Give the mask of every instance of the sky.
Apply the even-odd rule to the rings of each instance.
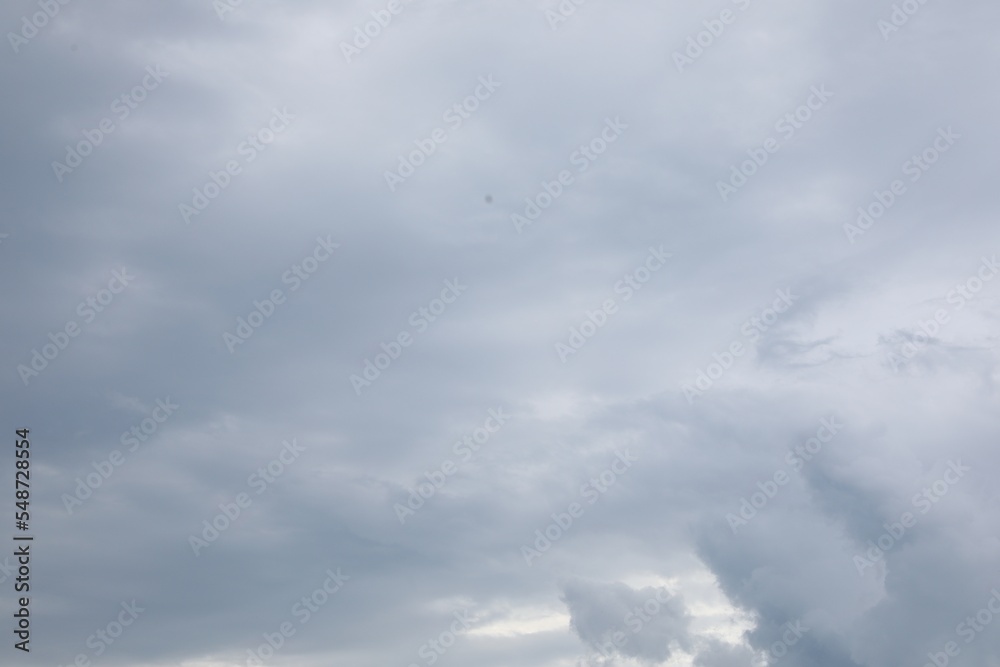
[[[1000,666],[999,328],[1000,314],[996,183],[1000,7],[991,2],[549,0],[191,1],[156,3],[19,0],[0,9],[2,105],[0,394],[7,437],[3,536],[31,536],[29,591],[18,592],[17,541],[0,553],[3,665],[171,667],[452,667],[847,667]],[[14,473],[24,439],[30,462],[30,503],[17,509]],[[30,642],[17,647],[17,610],[27,606]]]

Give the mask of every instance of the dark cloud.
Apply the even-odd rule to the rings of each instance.
[[[580,638],[594,651],[606,657],[616,654],[638,658],[651,663],[662,663],[671,657],[672,649],[678,646],[688,650],[691,644],[689,630],[690,618],[685,609],[682,599],[666,590],[653,588],[633,589],[622,583],[605,584],[576,580],[564,585],[562,598],[571,614],[571,626]]]
[[[2,395],[7,428],[32,428],[33,646],[0,664],[70,665],[79,654],[108,666],[237,667],[287,622],[294,629],[266,665],[473,665],[567,667],[619,629],[629,639],[610,662],[730,667],[771,658],[786,667],[916,667],[955,641],[961,662],[994,666],[1000,649],[989,603],[997,585],[997,287],[981,270],[1000,247],[993,187],[998,136],[994,3],[928,4],[883,37],[893,3],[728,0],[720,4],[405,0],[386,18],[389,3],[241,1],[222,15],[210,0],[151,5],[43,1],[0,9],[5,36],[0,245]],[[529,566],[521,551],[574,502],[584,510]],[[349,579],[305,620],[294,611],[339,567]],[[113,643],[96,639],[132,601],[144,609]],[[807,460],[800,451],[832,414],[845,426]],[[671,597],[637,633],[627,614],[665,590]],[[941,495],[934,488],[956,460],[971,468]],[[625,449],[637,460],[609,484],[600,480]],[[385,182],[402,157],[416,167],[393,192]],[[510,416],[488,439],[476,442],[491,409]],[[636,287],[651,247],[671,256]],[[674,57],[690,40],[703,50],[681,72]],[[13,609],[14,592],[0,556],[0,599]],[[774,320],[766,311],[789,288],[797,300]],[[311,269],[318,237],[340,246]],[[519,233],[512,218],[530,206],[541,210]],[[26,28],[43,6],[60,8],[35,31]],[[576,6],[554,31],[545,13]],[[283,442],[294,440],[305,450],[282,463]],[[925,338],[929,321],[943,307],[949,319]],[[583,340],[563,362],[555,344]],[[464,285],[459,297],[444,299],[446,280]],[[491,76],[499,85],[487,98],[476,90]],[[135,277],[112,293],[114,271]],[[925,156],[943,132],[955,142]],[[277,109],[289,122],[278,132],[270,125]],[[905,511],[917,520],[896,538]],[[158,400],[180,405],[164,419]],[[417,505],[402,523],[396,506]],[[908,343],[906,364],[891,362]],[[928,487],[937,500],[914,501]]]

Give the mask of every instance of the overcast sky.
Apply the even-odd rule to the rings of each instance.
[[[1000,667],[999,333],[1000,278],[997,192],[999,9],[995,2],[716,0],[704,4],[645,0],[179,1],[159,3],[18,0],[0,9],[4,212],[0,224],[4,429],[31,428],[31,653],[13,649],[14,556],[0,556],[5,665],[171,667],[430,667],[650,667],[920,667],[927,664]],[[13,536],[13,488],[4,489],[6,529]]]

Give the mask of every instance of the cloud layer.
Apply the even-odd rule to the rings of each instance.
[[[829,667],[919,667],[935,660],[1000,667],[997,337],[1000,238],[993,184],[998,146],[994,3],[722,1],[711,4],[406,0],[386,2],[179,1],[158,6],[50,2],[12,4],[1,12],[9,49],[0,66],[11,102],[4,106],[2,269],[5,424],[32,431],[32,653],[6,648],[5,665],[95,664],[164,667],[451,665],[566,667],[574,664]],[[4,608],[15,606],[11,565],[0,558]]]

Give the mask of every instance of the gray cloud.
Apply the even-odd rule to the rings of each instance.
[[[567,583],[563,589],[563,600],[570,610],[572,628],[590,648],[605,657],[615,654],[639,658],[652,663],[662,663],[670,658],[673,644],[686,649],[690,648],[689,618],[682,600],[665,589],[656,590],[651,587],[636,590],[622,583],[603,584],[578,580]]]
[[[244,1],[221,19],[209,0],[156,5],[23,2],[0,10],[6,41],[0,67],[5,89],[0,265],[2,393],[8,430],[29,426],[32,438],[32,652],[3,647],[2,665],[70,665],[78,655],[110,666],[237,667],[287,621],[294,631],[264,664],[280,666],[469,664],[566,667],[619,627],[629,639],[614,662],[728,667],[772,656],[782,665],[911,667],[955,644],[954,663],[993,665],[1000,648],[989,602],[997,585],[997,286],[986,278],[972,299],[948,297],[1000,248],[992,183],[997,146],[995,3],[926,4],[892,32],[892,2],[583,3],[553,31],[546,13],[559,2],[414,0],[386,20],[387,3]],[[520,549],[574,501],[586,510],[529,567]],[[564,363],[556,348],[612,298],[617,308]],[[846,426],[802,467],[788,461],[832,414]],[[510,420],[470,457],[455,447],[501,405]],[[351,578],[304,622],[293,610],[339,568]],[[384,178],[438,129],[448,133],[393,192]],[[590,504],[583,492],[625,448],[638,460]],[[519,234],[513,222],[565,169],[572,180]],[[624,621],[635,606],[668,589],[672,600],[636,634]],[[277,291],[283,299],[232,352],[225,338]],[[297,286],[286,274],[312,253],[320,236],[340,246]],[[455,127],[445,112],[474,94],[482,76],[501,84]],[[639,289],[622,287],[652,247],[672,255]],[[898,182],[906,187],[852,242],[846,229]],[[798,299],[767,328],[743,329],[789,288]],[[394,507],[436,479],[440,487],[401,525]],[[113,643],[98,638],[132,601],[144,609]],[[15,50],[10,41],[44,6],[60,9]],[[961,136],[947,150],[913,170],[944,127]],[[735,532],[727,518],[756,494],[767,499]],[[292,438],[305,449],[274,476],[267,468]],[[958,460],[971,469],[941,495],[933,487]],[[724,202],[718,191],[749,159],[752,173]],[[0,600],[15,608],[13,582],[0,555]],[[342,48],[374,21],[369,43],[348,61]],[[609,117],[627,125],[615,142],[595,143]],[[833,95],[786,129],[819,86]],[[924,341],[917,332],[944,307],[950,319]],[[703,41],[695,62],[678,71],[674,53]],[[445,280],[469,287],[437,313]],[[264,133],[276,108],[294,116],[281,132]],[[229,522],[197,556],[189,542]],[[379,364],[360,396],[350,380]],[[114,271],[135,276],[109,299]],[[712,382],[695,397],[684,391],[702,373]],[[896,369],[891,360],[908,343],[917,353]],[[181,406],[161,422],[157,399]],[[68,174],[52,165],[81,153]],[[206,204],[186,222],[180,206]],[[905,511],[916,521],[894,537]],[[154,86],[147,67],[169,73]],[[474,620],[452,630],[456,612]]]

